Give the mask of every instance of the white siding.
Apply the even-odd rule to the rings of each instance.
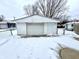
[[[28,23],[27,27],[27,31],[28,35],[43,35],[44,31],[44,24],[42,23],[29,23],[31,24]]]
[[[15,24],[17,25],[17,33],[22,36],[35,35],[56,35],[57,29],[57,23],[19,23]]]
[[[26,35],[26,23],[17,23],[17,33],[20,35]]]
[[[47,27],[48,23],[44,23],[44,34],[45,34],[49,33],[47,31]]]
[[[47,27],[47,31],[48,33],[46,34],[51,35],[56,35],[57,29],[57,23],[48,23]]]
[[[8,28],[7,23],[3,24],[0,24],[0,28],[3,29],[4,29]]]

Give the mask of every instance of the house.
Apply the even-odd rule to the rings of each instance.
[[[0,29],[5,29],[12,28],[16,28],[16,23],[14,21],[10,20],[4,20],[0,22]]]
[[[79,34],[79,22],[75,22],[77,21],[73,22],[70,22],[66,24],[66,29],[68,30],[72,30],[76,33]]]
[[[69,22],[65,24],[65,26],[66,30],[73,31],[74,30],[74,26],[75,22]]]
[[[79,36],[79,22],[75,22],[74,27],[75,34],[76,32]]]
[[[54,19],[52,19],[45,17],[37,15],[32,15],[34,16],[25,17],[17,20],[16,23],[17,30],[17,34],[21,36],[34,36],[45,35],[49,36],[58,34],[57,33],[57,23],[60,22]]]
[[[7,22],[5,21],[1,21],[0,24],[0,29],[4,29],[8,28]]]
[[[8,28],[16,28],[16,22],[15,22],[12,20],[7,20],[7,24]]]
[[[16,23],[12,22],[8,22],[8,24],[7,22],[8,28],[16,28]]]

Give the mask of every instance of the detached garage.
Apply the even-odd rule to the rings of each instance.
[[[25,17],[18,20],[17,20],[16,24],[17,30],[17,34],[21,36],[36,36],[45,35],[50,36],[58,34],[57,33],[57,23],[60,21],[56,21],[56,20],[45,17],[36,15],[32,15],[34,16]]]

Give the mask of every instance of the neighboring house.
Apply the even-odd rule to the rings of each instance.
[[[75,34],[76,32],[79,36],[79,22],[75,22],[74,27]]]
[[[12,20],[7,20],[8,29],[9,28],[16,28],[16,23]]]
[[[0,24],[0,29],[4,29],[8,28],[7,22],[5,21],[1,21]]]
[[[12,28],[16,28],[16,23],[12,22],[14,21],[7,20],[3,20],[5,21],[1,21],[0,24],[0,29],[5,29]]]
[[[32,15],[34,16],[25,17],[17,20],[16,23],[17,30],[17,34],[21,36],[31,36],[35,35],[33,36],[46,35],[48,36],[55,35],[57,34],[57,23],[60,22],[54,19],[52,19],[45,17],[36,15]]]
[[[71,22],[67,23],[65,28],[68,30],[72,30],[76,33],[79,34],[79,22]]]
[[[67,30],[72,31],[74,30],[74,23],[76,22],[69,22],[65,24],[66,31]]]
[[[8,24],[7,22],[8,28],[16,28],[16,23],[12,23],[8,22]]]

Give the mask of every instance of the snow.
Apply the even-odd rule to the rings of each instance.
[[[54,19],[53,20],[49,18],[43,16],[37,15],[31,15],[33,16],[23,17],[25,18],[16,19],[16,22],[21,22],[34,23],[40,23],[47,22],[45,23],[50,22],[56,22],[56,23],[60,22]]]
[[[13,37],[10,32],[11,31],[5,31],[7,32],[0,33],[0,59],[57,59],[57,55],[59,55],[53,50],[51,50],[51,48],[56,50],[59,51],[59,45],[57,44],[59,44],[63,47],[67,47],[72,48],[79,51],[79,41],[76,41],[73,37],[75,33],[74,32],[66,31],[66,34],[65,35],[61,35],[56,37],[34,37],[22,38],[16,35],[17,34],[16,30],[14,31],[13,32]]]
[[[64,35],[72,37],[78,37],[79,39],[79,35],[78,35],[73,31],[69,31],[65,30],[65,34]],[[58,31],[58,35],[61,35],[59,36],[63,35],[64,29],[65,28],[59,28]]]

